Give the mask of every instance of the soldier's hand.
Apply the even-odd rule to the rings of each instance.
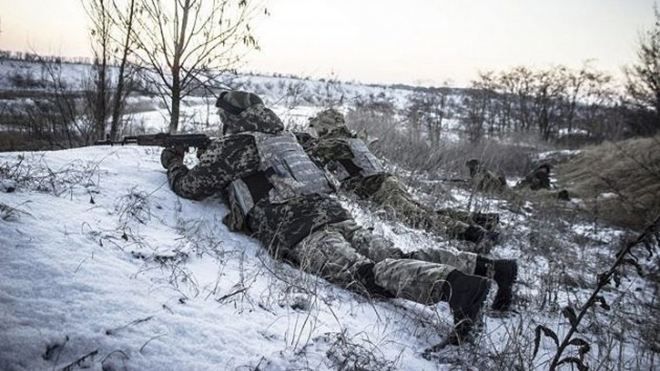
[[[180,146],[176,146],[174,147],[169,147],[164,149],[161,154],[161,165],[166,169],[170,169],[168,168],[176,163],[183,163],[183,159],[187,148]]]
[[[203,156],[207,149],[206,147],[198,147],[196,152],[196,156],[199,160]]]

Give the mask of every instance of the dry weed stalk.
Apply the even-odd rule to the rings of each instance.
[[[635,260],[631,258],[631,250],[638,245],[644,244],[651,254],[651,248],[648,242],[656,239],[656,243],[660,242],[657,235],[660,228],[660,216],[650,225],[635,239],[625,244],[617,254],[617,258],[610,268],[605,272],[599,275],[597,285],[589,298],[578,313],[570,306],[566,306],[561,312],[569,321],[571,325],[568,331],[561,342],[555,332],[542,325],[537,326],[535,333],[535,348],[532,356],[535,357],[538,350],[542,334],[553,339],[557,346],[557,350],[550,364],[549,369],[553,371],[559,366],[563,364],[574,364],[581,370],[587,370],[588,366],[584,362],[584,355],[591,350],[590,344],[582,338],[572,337],[577,331],[580,324],[589,309],[596,305],[599,305],[605,308],[608,306],[604,298],[600,293],[613,279],[617,279],[619,268],[626,264],[633,264],[638,270],[640,269]],[[578,347],[578,357],[572,356],[562,357],[564,353],[569,346],[574,346]]]

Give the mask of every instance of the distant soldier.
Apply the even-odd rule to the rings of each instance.
[[[396,176],[386,172],[377,158],[370,152],[365,143],[347,128],[342,114],[334,109],[327,109],[310,120],[309,125],[316,133],[316,138],[299,134],[299,140],[310,157],[331,173],[341,183],[341,188],[369,201],[394,215],[396,219],[413,228],[421,229],[447,237],[465,240],[476,243],[492,244],[497,237],[497,233],[488,231],[470,218],[454,219],[449,213],[437,212],[415,200]]]
[[[527,175],[521,180],[516,184],[515,189],[524,189],[526,188],[534,191],[542,189],[551,189],[550,179],[550,175],[551,167],[549,164],[542,164]]]
[[[469,170],[469,174],[474,188],[480,191],[487,192],[494,192],[498,193],[507,190],[507,184],[504,175],[496,173],[488,169],[476,159],[471,159],[465,163]]]
[[[402,252],[388,241],[357,225],[350,215],[330,193],[331,187],[323,172],[306,155],[293,134],[283,131],[282,121],[254,94],[234,91],[222,93],[217,102],[225,136],[211,143],[194,168],[188,169],[183,163],[183,151],[179,149],[164,149],[160,159],[167,172],[169,183],[174,192],[185,198],[200,199],[219,192],[226,197],[230,210],[225,222],[233,230],[243,231],[260,240],[274,257],[291,263],[306,271],[363,294],[387,297],[399,297],[426,304],[448,301],[456,322],[455,343],[467,336],[477,319],[490,286],[489,280],[483,277],[492,277],[500,285],[497,296],[509,299],[503,306],[508,307],[517,266],[509,260],[492,260],[469,253],[436,249],[425,251]]]
[[[515,189],[518,190],[523,190],[528,189],[537,192],[547,197],[558,199],[564,201],[570,201],[570,195],[567,189],[563,189],[557,190],[551,183],[550,178],[551,168],[550,164],[545,163],[540,165],[516,184]]]

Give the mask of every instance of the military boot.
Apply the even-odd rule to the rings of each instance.
[[[510,309],[513,296],[512,288],[514,283],[517,278],[517,271],[518,269],[516,260],[508,259],[500,259],[492,260],[478,255],[475,270],[475,275],[492,278],[498,284],[498,290],[492,305],[492,310],[505,311]]]
[[[475,243],[478,246],[480,246],[479,250],[485,250],[490,251],[492,246],[496,245],[499,239],[499,233],[494,231],[490,231],[479,225],[475,224],[471,225],[458,237],[463,240]]]
[[[472,221],[477,224],[489,231],[493,231],[499,223],[499,213],[484,213],[476,212],[471,215]]]
[[[443,287],[443,298],[448,302],[454,316],[455,330],[448,342],[454,345],[459,345],[471,339],[473,335],[473,328],[478,321],[481,310],[490,288],[490,281],[484,278],[463,273],[458,270],[453,270],[447,277],[446,282]]]

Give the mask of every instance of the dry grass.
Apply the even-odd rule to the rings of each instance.
[[[586,206],[596,215],[618,225],[639,229],[649,224],[660,212],[660,136],[649,138],[631,139],[619,142],[606,142],[600,145],[586,148],[581,154],[572,160],[558,167],[557,172],[560,183],[578,197],[584,199]]]
[[[475,158],[480,160],[486,167],[508,175],[523,175],[533,168],[533,156],[542,146],[544,150],[550,149],[547,145],[532,139],[531,135],[519,134],[508,143],[504,143],[491,139],[484,139],[477,144],[461,141],[454,143],[444,143],[434,148],[423,135],[412,135],[406,128],[411,125],[404,121],[397,121],[393,115],[366,108],[350,110],[346,117],[347,124],[353,130],[359,133],[366,133],[369,140],[378,139],[369,146],[377,157],[386,159],[390,162],[414,173],[424,172],[433,173],[438,173],[466,178],[467,174],[466,161]]]

